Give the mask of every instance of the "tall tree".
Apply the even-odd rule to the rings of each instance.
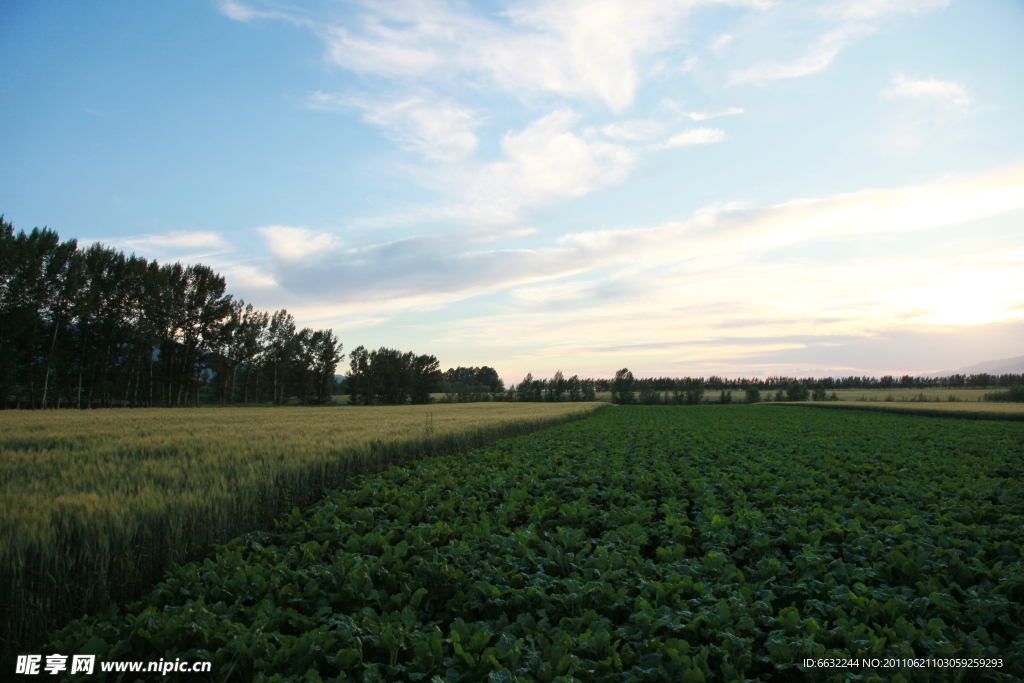
[[[616,372],[615,377],[611,389],[613,403],[624,404],[632,404],[636,400],[633,392],[635,381],[633,374],[626,367]]]

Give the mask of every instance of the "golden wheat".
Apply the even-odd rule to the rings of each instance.
[[[414,456],[452,452],[591,413],[603,404],[476,403],[396,407],[151,409],[88,411],[0,411],[0,610],[0,628],[10,640],[35,637],[61,620],[132,598],[172,563],[196,557],[209,545],[264,526],[284,510],[311,503],[349,475],[377,470]]]

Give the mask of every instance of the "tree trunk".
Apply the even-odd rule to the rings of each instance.
[[[53,337],[51,343],[51,348],[48,355],[46,377],[45,375],[42,400],[42,409],[46,407],[48,387],[48,383],[50,372],[52,365],[52,357],[59,328],[59,316],[57,316],[55,320],[55,327]]]

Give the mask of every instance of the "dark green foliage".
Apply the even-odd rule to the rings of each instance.
[[[162,264],[96,244],[79,250],[76,240],[60,241],[56,232],[45,228],[15,234],[12,225],[0,218],[0,408],[179,406],[199,404],[201,397],[221,403],[270,401],[279,404],[295,398],[304,404],[328,403],[334,368],[342,357],[341,346],[330,330],[295,329],[294,319],[284,310],[267,315],[227,295],[225,279],[205,265]]]
[[[411,352],[403,353],[395,349],[381,348],[375,351],[369,351],[360,345],[350,354],[350,370],[346,381],[351,403],[362,405],[382,404],[387,405],[402,405],[408,400],[414,404],[424,404],[432,402],[431,393],[437,390],[443,377],[437,360],[434,356],[422,355],[418,356]]]
[[[596,400],[596,390],[602,381],[607,384],[608,380],[580,379],[576,374],[566,380],[561,371],[557,371],[552,380],[534,379],[532,373],[528,373],[518,386],[514,387],[514,391],[509,393],[509,397],[518,401],[533,402],[547,401],[552,402],[560,402],[564,401],[575,402],[588,402]]]
[[[791,401],[804,401],[808,399],[810,393],[801,383],[793,381],[786,389],[786,400]]]
[[[745,392],[745,402],[749,404],[752,403],[756,403],[761,401],[761,395],[759,390],[755,387],[748,387]]]
[[[814,401],[824,401],[828,399],[827,392],[823,383],[819,382],[815,383],[811,391],[811,399]]]
[[[527,374],[516,388],[516,396],[517,400],[528,402],[539,402],[543,400],[544,392],[546,381],[534,379],[531,372]]]
[[[409,401],[413,404],[428,404],[433,400],[430,394],[436,390],[441,380],[441,373],[438,360],[432,355],[412,356],[411,362],[412,382]]]
[[[731,404],[732,400],[731,391],[722,391],[719,396],[719,404]]]
[[[295,510],[275,532],[234,540],[206,562],[179,567],[126,617],[111,611],[71,624],[52,638],[56,652],[95,652],[101,660],[210,659],[216,672],[238,681],[295,680],[311,669],[324,681],[631,681],[877,681],[867,669],[804,669],[804,658],[999,658],[1001,669],[877,668],[880,679],[911,681],[1019,681],[1024,675],[1022,528],[1024,428],[1020,425],[881,415],[730,407],[610,408],[592,419],[496,444],[461,456],[432,459],[372,477],[354,479],[304,515]]]
[[[561,370],[558,370],[548,383],[545,400],[549,402],[561,402],[567,388],[567,383]]]
[[[612,403],[617,404],[629,405],[635,402],[634,388],[635,380],[633,374],[626,367],[616,372],[614,380],[611,387],[611,397]]]
[[[451,368],[443,373],[439,389],[445,393],[444,402],[474,402],[500,400],[506,400],[504,383],[495,369],[488,366],[476,367],[461,367]]]
[[[566,388],[568,395],[568,400],[571,402],[578,402],[584,399],[584,387],[578,375],[574,375],[566,381]]]
[[[703,378],[687,378],[683,384],[683,389],[686,405],[698,405],[702,400],[704,392],[704,382]]]
[[[638,402],[643,405],[656,405],[661,403],[661,397],[655,389],[652,382],[645,380],[640,383],[640,388],[638,394]]]
[[[1008,391],[989,393],[985,394],[984,399],[987,401],[1012,402],[1024,402],[1024,384],[1014,384]]]

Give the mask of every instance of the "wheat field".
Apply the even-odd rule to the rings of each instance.
[[[64,620],[134,597],[173,563],[200,556],[211,543],[220,543],[240,534],[268,526],[281,512],[312,503],[349,475],[373,471],[420,456],[453,452],[590,414],[605,404],[476,403],[381,407],[142,409],[82,411],[0,411],[0,632],[9,643],[37,636]]]

